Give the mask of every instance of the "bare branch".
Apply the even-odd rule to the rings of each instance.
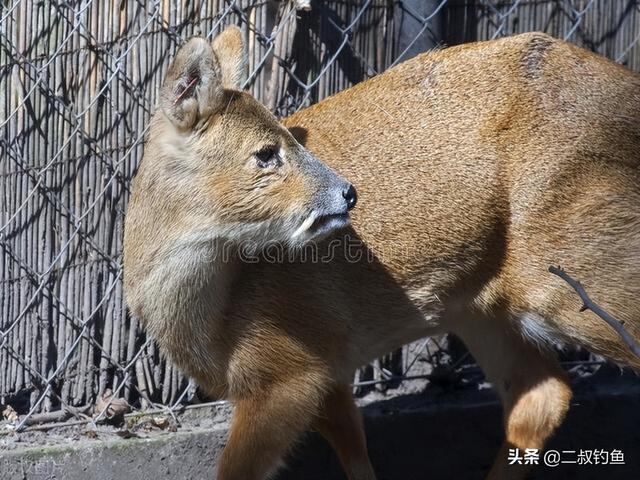
[[[570,285],[580,297],[583,303],[580,311],[590,310],[597,315],[615,329],[618,334],[636,356],[640,357],[640,346],[624,326],[624,321],[620,321],[607,312],[594,302],[588,295],[582,284],[578,281],[574,279],[560,267],[550,266],[548,270],[551,273],[558,276]]]

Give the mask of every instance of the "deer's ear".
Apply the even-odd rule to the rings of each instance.
[[[199,121],[211,115],[221,105],[223,96],[222,75],[220,65],[209,42],[201,38],[193,38],[180,48],[168,71],[160,96],[160,107],[172,123],[180,130],[184,131],[192,129],[197,125]]]
[[[242,89],[243,84],[246,77],[246,68],[248,60],[241,31],[238,27],[234,26],[228,27],[213,40],[213,49],[221,67],[222,79],[222,84],[224,88],[238,90]]]

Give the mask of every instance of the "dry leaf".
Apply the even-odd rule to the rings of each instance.
[[[151,419],[153,425],[161,429],[165,429],[169,426],[170,422],[169,421],[166,417],[156,416]]]
[[[2,410],[2,415],[4,419],[9,421],[10,422],[16,422],[19,420],[19,416],[15,410],[9,405],[8,405]]]
[[[97,402],[94,410],[95,416],[100,415],[104,410],[104,417],[111,419],[122,416],[126,413],[130,411],[130,407],[126,400],[118,397],[114,398],[111,389],[104,390],[105,391]]]
[[[140,437],[136,434],[127,429],[123,429],[125,430],[119,430],[114,433],[124,439],[134,438],[138,438]]]

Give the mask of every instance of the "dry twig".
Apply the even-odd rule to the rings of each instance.
[[[576,292],[580,297],[583,303],[580,311],[590,310],[614,328],[618,334],[636,356],[640,357],[640,346],[624,326],[624,322],[618,320],[595,303],[588,295],[582,284],[578,281],[574,279],[560,267],[550,266],[549,272],[559,277],[569,284]]]

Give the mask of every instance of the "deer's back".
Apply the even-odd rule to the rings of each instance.
[[[564,286],[546,272],[549,264],[561,264],[592,287],[592,292],[625,319],[638,318],[640,226],[640,167],[640,77],[607,59],[542,34],[535,33],[424,54],[297,114],[284,121],[312,151],[352,181],[359,191],[360,203],[353,216],[354,228],[372,250],[380,253],[389,270],[406,285],[443,285],[470,288],[477,304],[489,309],[506,300],[515,316],[532,309],[551,322],[550,327],[586,343],[593,342],[579,332],[585,321],[567,313],[580,302],[565,293]],[[614,338],[600,330],[589,335]]]

